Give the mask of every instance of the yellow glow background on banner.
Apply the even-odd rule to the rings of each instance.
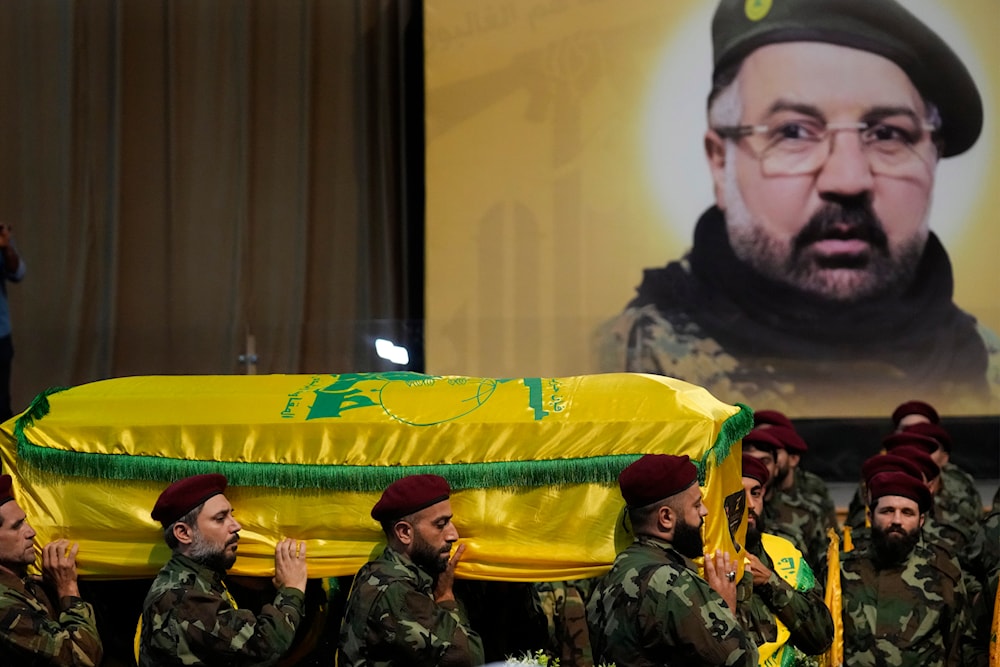
[[[703,389],[676,380],[637,374],[612,374],[563,378],[495,379],[388,373],[302,376],[179,376],[118,378],[67,389],[37,400],[24,415],[3,425],[0,449],[4,471],[14,475],[16,497],[37,532],[39,546],[62,536],[80,542],[79,566],[84,575],[116,578],[153,575],[169,557],[160,526],[149,515],[157,497],[170,481],[193,473],[222,472],[231,480],[227,495],[243,528],[235,573],[262,576],[273,574],[273,546],[284,535],[306,540],[311,576],[351,575],[382,547],[382,532],[369,513],[389,479],[418,472],[442,473],[451,481],[456,525],[468,548],[458,573],[469,578],[512,580],[570,579],[597,575],[609,566],[619,548],[629,539],[620,525],[623,503],[616,483],[617,471],[645,452],[687,454],[704,465],[706,502],[710,513],[705,529],[706,544],[735,553],[725,506],[726,497],[742,497],[739,438],[752,426],[750,411],[719,402]],[[743,507],[729,500],[738,542],[744,538]]]
[[[427,163],[426,359],[428,372],[513,376],[529,374],[573,375],[597,371],[589,339],[597,325],[620,312],[633,295],[643,268],[663,266],[689,249],[695,218],[713,202],[709,172],[701,149],[711,69],[710,22],[716,3],[709,0],[425,0]],[[935,28],[967,63],[983,94],[986,119],[983,134],[972,151],[939,164],[931,224],[949,252],[955,272],[956,302],[993,330],[1000,331],[1000,270],[996,261],[1000,238],[996,213],[1000,208],[1000,134],[997,129],[1000,87],[1000,4],[993,0],[906,0],[905,6]]]

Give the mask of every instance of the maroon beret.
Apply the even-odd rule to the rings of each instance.
[[[154,520],[158,521],[165,527],[173,523],[215,495],[224,493],[227,485],[227,480],[225,476],[220,474],[203,474],[189,477],[174,482],[161,493],[154,506],[151,515]]]
[[[754,479],[758,481],[763,485],[767,484],[770,478],[770,474],[766,466],[757,458],[750,454],[744,453],[742,456],[742,476]]]
[[[451,490],[447,481],[441,476],[429,474],[407,476],[398,480],[389,485],[371,511],[371,515],[376,521],[383,522],[394,520],[412,514],[449,498]]]
[[[939,476],[941,471],[938,465],[924,449],[910,445],[903,445],[893,449],[892,454],[905,458],[918,467],[924,479],[929,481],[934,479]]]
[[[918,414],[924,416],[932,423],[936,424],[940,422],[940,418],[935,408],[925,402],[913,400],[905,402],[898,406],[892,414],[892,421],[897,428],[904,417],[914,414]]]
[[[896,448],[904,445],[917,447],[930,454],[936,451],[940,448],[940,443],[936,440],[928,436],[908,431],[899,431],[891,434],[882,439],[882,444],[884,449],[888,452],[892,451]]]
[[[862,477],[866,482],[878,473],[890,471],[906,473],[921,481],[925,480],[922,471],[911,459],[892,453],[878,454],[866,460],[861,467]]]
[[[776,410],[761,410],[759,411],[754,411],[754,426],[757,427],[762,425],[781,426],[795,430],[792,421],[784,414]]]
[[[946,452],[951,453],[953,442],[949,432],[939,424],[935,423],[917,423],[905,427],[901,432],[914,433],[930,437],[938,441],[939,444]]]
[[[12,478],[9,474],[0,475],[0,506],[9,501],[14,500]]]
[[[788,452],[801,455],[808,451],[808,445],[794,429],[782,426],[773,426],[767,429],[767,433],[777,438]]]
[[[775,427],[769,428],[755,428],[742,438],[743,447],[751,446],[756,449],[774,452],[779,449],[785,449],[784,443],[775,436],[770,433]]]
[[[678,456],[666,454],[646,454],[625,468],[620,474],[618,479],[622,495],[629,507],[638,508],[672,496],[690,487],[697,479],[697,469],[687,455]]]
[[[915,501],[918,505],[921,513],[927,512],[931,508],[932,500],[930,492],[924,483],[905,473],[888,471],[874,475],[867,484],[871,507],[875,506],[878,499],[885,496],[901,496]]]

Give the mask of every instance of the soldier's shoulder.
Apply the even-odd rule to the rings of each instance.
[[[9,587],[0,584],[0,612],[7,612],[11,610],[23,609],[31,604],[27,594],[17,588]]]
[[[686,316],[682,313],[674,311],[665,313],[652,303],[641,306],[629,306],[616,316],[602,323],[595,331],[594,336],[603,370],[621,370],[629,355],[642,348],[652,348],[665,351],[676,357],[684,357],[692,354],[721,353],[721,347]]]
[[[666,551],[651,545],[643,544],[634,544],[618,555],[611,569],[617,579],[635,580],[641,582],[649,582],[655,578],[659,583],[675,581],[685,573],[691,571],[681,562],[675,562]]]
[[[369,600],[373,607],[384,605],[396,606],[414,592],[429,593],[421,589],[419,583],[405,568],[391,562],[377,561],[366,572],[363,580],[355,584],[355,590],[362,596]]]
[[[840,556],[841,567],[846,571],[856,571],[871,561],[871,557],[870,546],[867,545],[844,552]]]
[[[641,574],[640,578],[646,582],[645,589],[647,594],[654,594],[666,604],[681,604],[688,607],[692,600],[697,600],[702,596],[707,585],[703,580],[688,568],[672,563],[663,563],[658,565],[647,567]]]
[[[829,490],[828,485],[822,477],[810,471],[799,468],[796,474],[796,478],[801,477],[801,483],[803,488],[806,492],[823,495],[829,495]]]
[[[962,571],[955,558],[944,548],[935,548],[934,546],[926,544],[919,544],[914,547],[915,552],[915,556],[939,573],[956,584],[962,580]]]

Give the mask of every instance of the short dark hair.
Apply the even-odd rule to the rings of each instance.
[[[651,523],[653,517],[664,502],[660,500],[641,507],[626,507],[626,511],[634,533],[644,529]]]
[[[743,442],[743,451],[757,451],[766,453],[771,455],[772,459],[776,460],[778,448],[774,447],[770,447],[764,444],[762,444]]]
[[[179,523],[183,523],[191,527],[193,530],[197,530],[197,519],[205,504],[203,502],[164,528],[164,539],[167,545],[172,551],[176,551],[179,546],[179,542],[173,532],[175,525]]]
[[[673,513],[679,517],[684,513],[679,505],[681,493],[678,493],[671,496],[640,507],[625,507],[634,532],[647,527],[651,524],[658,513],[661,507],[666,506],[670,508]]]
[[[415,512],[414,514],[410,514],[394,519],[380,522],[383,531],[387,538],[390,539],[394,536],[394,526],[401,522],[406,522],[412,525],[414,521]]]

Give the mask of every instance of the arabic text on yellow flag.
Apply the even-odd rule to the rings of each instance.
[[[80,572],[99,577],[150,576],[169,558],[160,527],[149,516],[156,497],[169,482],[194,473],[221,472],[230,480],[227,494],[243,527],[235,574],[269,576],[273,571],[273,544],[284,535],[307,540],[311,576],[350,575],[381,549],[382,533],[368,513],[386,485],[403,475],[428,472],[444,475],[452,485],[455,520],[467,549],[458,573],[469,578],[517,580],[571,579],[601,574],[627,539],[620,526],[623,503],[616,482],[620,470],[646,452],[687,454],[698,463],[709,513],[705,543],[732,552],[744,529],[738,441],[753,424],[750,410],[721,403],[702,388],[667,378],[630,373],[562,378],[491,379],[396,372],[371,374],[240,376],[158,376],[119,378],[41,394],[24,414],[4,424],[0,453],[5,470],[14,474],[16,494],[43,543],[63,536],[80,543]]]

